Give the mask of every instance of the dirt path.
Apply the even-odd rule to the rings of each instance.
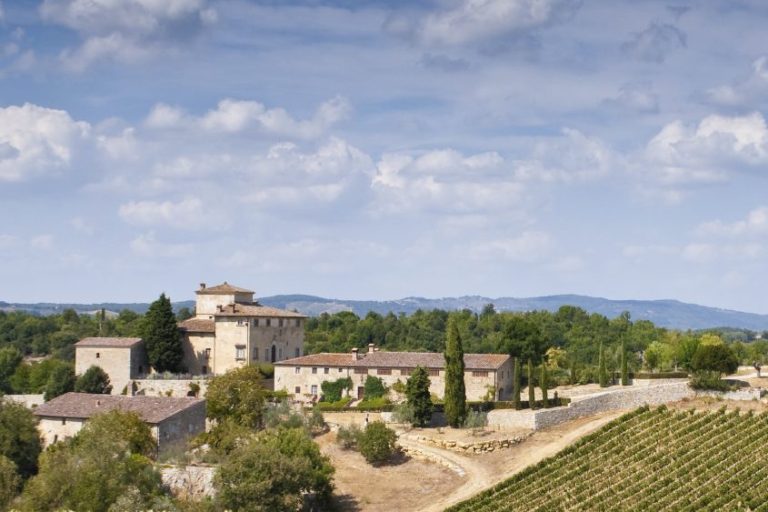
[[[403,444],[415,447],[434,456],[441,457],[462,468],[467,476],[467,480],[452,492],[439,497],[428,506],[418,510],[425,512],[438,512],[460,501],[464,500],[501,481],[506,479],[527,467],[555,454],[578,439],[600,428],[623,413],[614,411],[597,416],[580,420],[545,431],[537,432],[520,445],[508,450],[502,450],[482,456],[467,456],[408,440],[402,440]]]

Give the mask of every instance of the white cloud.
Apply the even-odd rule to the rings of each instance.
[[[768,95],[768,56],[763,55],[752,62],[751,73],[747,78],[728,85],[722,85],[711,88],[706,93],[708,99],[715,104],[727,106],[747,106]]]
[[[139,235],[130,242],[130,247],[133,252],[138,255],[148,257],[176,258],[191,257],[195,252],[195,246],[191,244],[187,244],[165,243],[157,241],[155,233],[151,231],[150,232]]]
[[[653,177],[662,184],[675,186],[693,183],[713,183],[727,180],[729,171],[747,166],[751,167],[768,163],[768,129],[762,115],[757,112],[746,116],[732,117],[713,115],[704,118],[695,129],[685,125],[679,120],[667,125],[648,143],[645,153],[652,170]]]
[[[628,83],[621,86],[617,95],[607,100],[608,105],[616,105],[623,108],[643,113],[656,113],[659,109],[659,100],[658,95],[654,92],[651,82],[640,82]]]
[[[631,39],[622,45],[622,50],[640,60],[652,62],[661,63],[666,59],[669,54],[676,50],[681,49],[686,47],[686,37],[685,33],[675,26],[667,23],[656,22],[652,22],[643,31],[632,34]]]
[[[202,228],[225,227],[226,221],[221,213],[206,206],[199,198],[189,197],[177,202],[169,201],[133,201],[119,206],[119,214],[122,219],[130,224],[142,226],[165,226],[193,230]]]
[[[755,209],[749,212],[745,219],[730,223],[725,222],[718,220],[707,222],[702,224],[696,229],[696,233],[700,235],[714,235],[735,236],[768,234],[768,207],[763,206]]]
[[[514,261],[531,262],[541,260],[549,256],[554,246],[553,241],[548,233],[537,231],[526,231],[515,237],[502,239],[484,243],[473,244],[470,250],[471,256],[476,259],[487,260],[493,260],[502,259]]]
[[[90,136],[91,128],[88,123],[74,121],[66,111],[50,109],[27,103],[21,106],[12,106],[0,109],[0,181],[22,181],[36,176],[58,172],[69,167],[80,144]]]
[[[311,118],[306,120],[296,120],[282,108],[269,109],[259,102],[228,99],[221,100],[216,108],[199,117],[190,116],[181,109],[164,104],[156,104],[145,121],[145,125],[154,128],[192,128],[199,127],[212,132],[223,133],[236,133],[255,127],[266,133],[299,138],[315,138],[325,133],[332,126],[347,116],[350,110],[350,104],[342,97],[336,97],[321,104]]]
[[[97,61],[114,59],[123,62],[133,62],[163,51],[175,39],[187,39],[190,34],[217,20],[216,11],[207,6],[206,0],[44,0],[39,10],[43,20],[67,27],[79,33],[84,39],[83,45],[75,49],[68,49],[62,52],[61,59],[66,67],[79,72]]]
[[[53,235],[49,234],[41,234],[43,235],[38,235],[30,239],[30,246],[34,249],[47,251],[52,249],[54,244],[54,239]]]
[[[392,28],[412,32],[415,37],[425,44],[437,44],[458,45],[508,35],[524,33],[570,17],[581,5],[581,0],[461,0],[453,2],[448,8],[429,13],[413,27],[401,21],[395,22],[405,26]]]

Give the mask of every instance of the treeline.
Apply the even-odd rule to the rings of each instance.
[[[545,359],[551,367],[564,369],[579,368],[587,380],[593,380],[593,371],[598,363],[600,347],[603,346],[606,367],[609,372],[620,371],[622,342],[627,346],[629,371],[687,368],[696,349],[703,339],[711,341],[715,337],[728,344],[743,364],[768,361],[768,342],[740,330],[677,331],[659,327],[646,320],[633,321],[626,312],[613,319],[572,306],[563,306],[555,312],[544,311],[522,312],[497,312],[492,305],[488,305],[479,313],[466,310],[451,312],[440,310],[418,311],[411,315],[382,315],[372,312],[361,318],[351,312],[321,315],[307,321],[305,343],[306,353],[331,352],[346,352],[356,347],[363,349],[372,342],[383,350],[398,351],[402,350],[444,352],[449,317],[456,321],[466,353],[507,353],[525,360],[530,358],[537,364]]]

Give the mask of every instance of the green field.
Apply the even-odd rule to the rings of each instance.
[[[712,510],[735,511],[768,511],[768,414],[729,412],[676,412],[662,408],[651,410],[645,407],[623,416],[557,454],[480,494],[447,510],[450,511],[630,511],[693,511]]]

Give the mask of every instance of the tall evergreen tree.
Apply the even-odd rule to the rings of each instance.
[[[598,376],[598,378],[600,387],[608,387],[608,377],[605,358],[604,349],[602,342],[599,348]]]
[[[512,396],[514,408],[518,411],[521,407],[521,389],[522,377],[521,373],[522,371],[519,357],[515,357],[514,360],[513,390]]]
[[[626,342],[626,337],[623,335],[621,343],[621,385],[625,386],[629,385],[628,362],[628,358]]]
[[[547,366],[545,362],[542,362],[541,368],[540,379],[540,386],[542,394],[542,403],[544,408],[549,407],[548,392],[548,382]]]
[[[527,364],[528,391],[529,406],[530,410],[535,408],[534,376],[533,361],[529,357]]]
[[[178,372],[182,371],[183,350],[181,337],[172,308],[170,299],[163,292],[158,299],[151,304],[145,318],[144,340],[150,365],[158,372]]]
[[[461,337],[455,320],[452,316],[448,321],[446,346],[444,355],[446,364],[445,377],[444,409],[446,420],[451,427],[457,427],[464,423],[466,416],[466,394],[464,378],[465,364]]]
[[[430,381],[427,370],[419,365],[408,379],[406,383],[406,392],[407,402],[413,412],[413,420],[414,426],[422,427],[430,423],[433,408],[429,389],[430,385]]]

